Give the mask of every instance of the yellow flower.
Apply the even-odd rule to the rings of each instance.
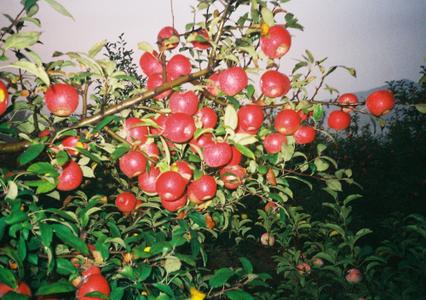
[[[151,251],[151,247],[148,246],[144,248],[144,252],[149,253]]]
[[[207,294],[205,294],[193,287],[191,287],[190,290],[191,297],[190,300],[201,300],[205,299],[206,295]]]

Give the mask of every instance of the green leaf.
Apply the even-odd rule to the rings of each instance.
[[[326,161],[319,158],[316,158],[314,162],[315,165],[317,169],[317,171],[322,172],[328,169],[329,168],[329,164]]]
[[[18,49],[22,49],[30,47],[34,45],[39,39],[41,32],[36,32],[32,31],[34,32],[19,32],[14,34],[10,36],[5,40],[3,48],[6,50],[11,48]]]
[[[220,269],[215,271],[214,275],[209,279],[209,283],[210,287],[215,288],[223,286],[231,277],[235,274],[234,271],[228,268],[222,268]]]
[[[182,264],[180,260],[177,257],[173,256],[167,256],[164,265],[164,267],[167,273],[171,273],[180,270]]]
[[[327,187],[334,191],[342,191],[342,186],[340,182],[341,181],[339,181],[335,179],[331,179],[326,181]]]
[[[82,240],[75,236],[73,232],[66,226],[61,224],[53,224],[55,225],[51,225],[54,229],[56,236],[60,239],[66,244],[79,251],[88,256],[89,252],[87,245]]]
[[[253,273],[253,266],[251,262],[245,257],[240,257],[239,259],[243,267],[243,268],[247,274]]]
[[[143,51],[152,53],[153,51],[153,49],[151,45],[147,42],[139,42],[137,45],[138,49],[142,50]]]
[[[57,161],[58,165],[63,166],[69,161],[69,157],[66,151],[62,150],[57,153],[55,159],[56,157],[56,163]]]
[[[94,291],[84,294],[85,297],[83,298],[91,299],[93,298],[107,300],[110,298],[108,296],[98,291]]]
[[[415,106],[418,111],[424,114],[426,114],[426,103],[418,103],[420,104],[416,104]]]
[[[39,225],[40,229],[40,235],[43,245],[47,247],[50,247],[51,241],[52,243],[53,231],[52,229],[48,224],[42,223]]]
[[[5,199],[15,200],[18,195],[18,188],[17,184],[13,181],[9,181],[8,183],[7,194],[5,195]]]
[[[107,40],[105,39],[96,43],[92,46],[88,52],[89,57],[94,58],[102,49],[107,43]]]
[[[50,85],[50,80],[48,75],[43,66],[39,66],[31,62],[24,60],[20,60],[13,63],[12,64],[1,68],[8,68],[6,67],[18,68],[25,71],[30,73],[37,77],[44,82],[47,86]]]
[[[75,288],[70,282],[63,280],[53,283],[50,282],[42,284],[35,294],[38,296],[56,294],[67,293],[75,291]]]
[[[225,294],[229,299],[234,300],[254,300],[253,296],[246,292],[241,290],[230,290],[232,291],[227,291]]]
[[[69,17],[74,20],[73,16],[58,2],[55,0],[43,0],[47,3],[55,10],[59,13],[65,16]]]
[[[24,165],[30,162],[39,156],[43,151],[45,147],[45,145],[43,144],[32,144],[34,145],[30,145],[24,152],[19,155],[17,159],[19,164],[22,165]]]
[[[7,285],[12,288],[16,288],[17,286],[16,278],[15,277],[13,273],[9,270],[2,267],[0,267],[0,282],[1,282]]]
[[[130,150],[130,145],[126,144],[120,144],[111,155],[111,157],[113,161],[114,162]]]
[[[313,115],[313,119],[317,122],[319,122],[322,118],[324,114],[324,110],[321,104],[315,104],[314,107]]]
[[[174,293],[172,289],[167,285],[162,284],[158,283],[154,283],[153,286],[159,290],[165,293],[170,296],[174,297]]]
[[[58,258],[56,264],[57,268],[57,272],[61,275],[67,275],[75,273],[78,271],[76,267],[73,265],[69,259],[66,259]]]
[[[111,115],[112,116],[107,116],[100,121],[95,127],[93,131],[94,133],[98,132],[103,128],[114,120],[117,120],[118,118],[117,116]]]
[[[275,23],[274,17],[272,11],[270,10],[266,7],[262,7],[261,12],[263,22],[265,23],[269,26],[273,26]]]
[[[49,163],[45,162],[38,162],[33,164],[28,167],[27,171],[33,173],[40,175],[50,175],[55,177],[59,176],[59,174],[55,167]]]
[[[227,106],[225,109],[224,119],[224,123],[225,127],[235,130],[237,128],[238,122],[238,117],[236,109],[231,105],[227,105]]]
[[[255,156],[253,152],[247,147],[243,145],[239,144],[235,144],[235,146],[240,153],[249,158],[254,160],[255,158]]]
[[[75,147],[78,152],[87,157],[98,163],[102,162],[101,161],[100,158],[96,155],[85,149],[80,147]]]

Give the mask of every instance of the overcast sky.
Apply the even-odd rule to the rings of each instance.
[[[342,72],[332,77],[332,85],[338,87],[342,92],[367,90],[382,85],[388,80],[405,78],[415,80],[419,78],[420,65],[425,64],[426,50],[426,0],[292,0],[283,7],[294,13],[305,27],[305,32],[291,31],[294,36],[292,50],[284,57],[287,61],[281,69],[285,72],[306,49],[310,50],[318,57],[329,56],[329,64],[340,64],[355,67],[358,72],[358,79],[353,79]],[[76,21],[63,17],[41,2],[39,17],[42,22],[44,46],[37,49],[44,58],[49,58],[54,50],[65,51],[87,51],[93,43],[105,38],[114,42],[123,31],[129,46],[134,48],[138,57],[140,53],[136,46],[139,41],[154,42],[158,30],[167,25],[171,25],[171,18],[169,0],[76,0],[70,1],[60,1],[71,13]],[[193,0],[174,0],[176,29],[184,32],[184,25],[192,20],[191,7],[197,2]],[[18,0],[0,0],[1,12],[15,15],[20,7]],[[6,21],[1,17],[0,24],[4,25]]]

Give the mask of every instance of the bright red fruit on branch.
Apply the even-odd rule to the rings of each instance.
[[[195,125],[193,117],[187,114],[183,113],[173,113],[167,117],[165,124],[163,135],[171,141],[177,143],[183,143],[187,142],[192,139],[195,131]]]
[[[116,196],[115,206],[116,204],[117,209],[123,213],[129,213],[131,212],[135,209],[137,200],[134,194],[130,192],[123,192]]]
[[[79,102],[79,96],[77,90],[72,86],[68,84],[62,83],[57,83],[49,87],[45,93],[45,102],[48,109],[51,113],[58,116],[65,117],[70,115],[75,112],[78,106]]]
[[[202,28],[196,33],[195,38],[196,40],[191,42],[194,48],[196,48],[202,50],[208,49],[210,47],[208,31],[203,28]]]
[[[211,199],[215,196],[217,189],[217,185],[214,177],[207,175],[203,175],[198,179],[193,181],[188,187],[187,194],[190,201],[194,203],[199,204],[207,200]]]
[[[247,86],[248,82],[248,78],[246,72],[240,67],[232,67],[226,70],[225,70],[220,73],[218,78],[221,90],[225,95],[229,96],[233,96],[241,92]]]
[[[291,37],[289,33],[286,28],[282,25],[275,25],[270,27],[266,35],[262,36],[260,40],[260,46],[265,55],[271,58],[279,58],[286,54],[289,50],[291,46]]]
[[[138,118],[132,117],[125,120],[124,126],[126,131],[127,139],[128,142],[139,141],[140,143],[144,143],[147,139],[148,133],[148,128],[149,127],[141,125],[144,123]]]
[[[156,161],[159,159],[160,155],[160,151],[155,142],[151,141],[147,141],[147,142],[139,146],[139,150],[143,152],[148,159],[155,162]]]
[[[0,283],[0,299],[1,297],[14,290],[11,287],[3,283]]]
[[[218,118],[216,111],[209,107],[202,107],[204,108],[200,109],[196,115],[199,119],[200,118],[202,125],[203,128],[215,128],[217,124]]]
[[[171,166],[171,170],[176,172],[180,174],[184,179],[186,181],[186,185],[191,180],[193,173],[193,171],[188,162],[181,160],[174,162]]]
[[[157,41],[159,45],[162,49],[172,49],[176,48],[179,42],[179,33],[174,28],[170,26],[166,26],[160,30],[157,37]]]
[[[174,201],[181,197],[184,193],[186,188],[187,183],[185,179],[178,173],[173,171],[168,171],[163,173],[157,178],[156,185],[156,190],[160,197],[162,199],[166,201]]]
[[[371,114],[378,117],[384,115],[388,113],[392,110],[395,105],[395,101],[394,96],[391,91],[387,90],[379,90],[372,93],[367,97],[366,104],[367,108]]]
[[[122,156],[119,160],[119,165],[120,169],[128,178],[132,178],[141,174],[145,172],[146,164],[147,162],[145,156],[139,151],[131,150]]]
[[[192,115],[196,114],[198,110],[199,100],[198,96],[192,91],[188,91],[186,92],[175,92],[170,96],[169,105],[172,113],[185,113],[192,116]]]
[[[349,127],[351,120],[349,113],[343,111],[337,110],[332,112],[331,112],[328,117],[328,125],[329,127],[338,131],[347,129]]]
[[[205,162],[208,166],[213,167],[220,167],[226,165],[232,158],[232,150],[230,145],[226,142],[219,142],[215,143],[209,144],[204,147],[203,156]]]
[[[100,268],[94,265],[90,265],[86,270],[82,272],[83,279],[93,275],[100,274],[101,274],[101,272]],[[90,251],[96,251],[96,247],[95,249],[94,245],[88,245]],[[91,247],[92,246],[94,247]]]
[[[80,141],[79,137],[74,136],[71,136],[64,138],[61,143],[64,147],[64,148],[68,153],[68,154],[72,156],[76,156],[78,154],[78,150],[74,149],[77,147],[82,148],[84,147],[84,144],[80,142]]]
[[[0,283],[0,298],[2,298],[8,293],[13,291],[19,294],[24,295],[31,297],[32,295],[32,293],[30,287],[24,282],[20,282],[22,283],[19,283],[16,289],[12,289],[11,287],[3,283]],[[9,298],[12,299],[14,298]]]
[[[176,54],[168,62],[166,67],[168,79],[173,80],[181,76],[184,76],[190,74],[192,70],[192,68],[190,60],[185,56],[181,54]]]
[[[310,274],[311,270],[311,266],[308,264],[304,262],[297,264],[296,267],[297,272],[301,275],[305,275]]]
[[[61,191],[70,191],[75,189],[79,187],[82,182],[83,178],[83,174],[81,169],[79,165],[71,159],[67,164],[60,172],[58,179],[57,189]]]
[[[297,144],[307,144],[312,143],[315,139],[316,135],[316,131],[313,127],[309,126],[302,126],[296,131],[294,135],[296,143]]]
[[[140,189],[144,192],[149,195],[153,195],[157,194],[156,187],[156,183],[157,179],[160,174],[160,170],[159,169],[155,167],[151,167],[150,170],[138,176],[138,185]]]
[[[341,95],[340,95],[337,101],[338,103],[344,105],[348,105],[342,107],[343,111],[348,112],[352,111],[356,106],[358,103],[358,98],[355,94],[351,93],[346,93]]]
[[[163,198],[160,199],[161,201],[162,206],[167,210],[171,212],[175,212],[186,205],[187,201],[187,196],[185,193],[184,195],[176,200],[172,201],[168,201]]]
[[[287,94],[291,87],[291,82],[287,76],[277,71],[273,70],[268,70],[261,76],[260,83],[262,93],[266,96],[273,98],[277,97],[281,97]]]
[[[1,80],[0,83],[0,116],[6,111],[8,106],[9,100],[9,94],[7,89],[5,85]]]
[[[211,75],[207,80],[206,86],[206,90],[213,96],[218,96],[221,90],[220,89],[219,77],[220,73],[219,72]]]
[[[259,130],[263,123],[264,115],[262,107],[257,105],[247,105],[240,107],[238,111],[238,128],[246,132],[256,132]]]
[[[108,282],[104,277],[104,276],[100,274],[96,274],[86,278],[83,283],[77,291],[76,298],[78,300],[102,300],[101,298],[93,297],[86,297],[85,295],[90,293],[93,292],[97,292],[101,293],[106,296],[109,297],[111,291]]]
[[[206,145],[214,143],[213,136],[211,133],[206,133],[204,134],[203,134],[196,139],[195,138],[190,141],[190,146],[192,150],[193,150],[196,154],[198,150],[202,151]]]
[[[226,164],[229,165],[239,165],[242,159],[242,155],[241,153],[236,147],[232,146],[231,145],[232,152],[232,156],[231,160]]]
[[[350,283],[355,284],[359,283],[362,279],[362,275],[360,271],[361,270],[355,269],[357,268],[353,268],[348,270],[345,276],[345,279]]]
[[[287,141],[286,136],[280,133],[272,133],[268,135],[264,138],[263,144],[266,151],[266,152],[272,154],[280,152],[282,148],[282,145],[287,143]]]
[[[229,165],[221,169],[220,173],[220,177],[223,182],[225,187],[230,190],[234,190],[238,188],[243,182],[246,172],[245,168],[239,165]]]
[[[163,79],[162,73],[157,73],[148,77],[147,84],[148,91],[149,90],[153,90],[156,88],[161,86],[161,85],[166,82]],[[160,100],[165,98],[171,94],[169,93],[173,92],[171,90],[167,90],[154,97],[156,98],[154,99]]]
[[[286,135],[290,135],[295,133],[298,128],[299,128],[301,123],[301,119],[299,115],[296,111],[289,109],[284,109],[277,114],[275,118],[274,125],[275,129],[279,132]]]
[[[154,122],[158,125],[157,129],[156,127],[150,127],[150,133],[153,135],[161,135],[164,131],[165,125],[168,118],[168,116],[163,114],[154,119]]]
[[[155,53],[146,52],[140,57],[139,64],[143,72],[148,76],[150,76],[157,73],[161,73],[163,69],[162,66],[161,62],[159,60],[155,55]]]

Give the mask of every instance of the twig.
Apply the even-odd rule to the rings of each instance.
[[[175,28],[175,18],[174,13],[173,0],[170,0],[170,5],[172,20],[172,27]]]

